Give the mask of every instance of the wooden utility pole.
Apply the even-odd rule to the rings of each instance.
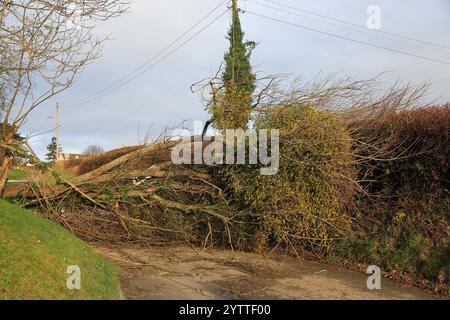
[[[234,56],[235,52],[234,43],[235,39],[234,30],[233,23],[234,25],[234,19],[236,15],[237,17],[239,13],[238,8],[238,4],[237,0],[232,0],[232,13],[231,22],[233,30],[232,39],[233,44],[232,51],[232,58],[233,62],[232,73],[232,79],[234,82],[235,78],[235,70],[234,63],[235,65]]]
[[[56,160],[57,162],[60,158],[60,130],[59,132],[60,126],[60,107],[59,103],[57,103],[56,108]]]

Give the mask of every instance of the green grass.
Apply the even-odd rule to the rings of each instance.
[[[118,282],[119,269],[92,250],[89,246],[62,227],[29,211],[21,209],[3,200],[0,200],[0,299],[46,299],[55,300],[78,299],[121,299],[119,280]],[[66,283],[69,276],[66,269],[72,265],[80,266],[81,273],[81,290],[69,290]]]
[[[8,172],[8,179],[11,180],[22,180],[28,177],[29,176],[29,172],[19,169],[13,169]]]

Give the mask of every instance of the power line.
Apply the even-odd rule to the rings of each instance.
[[[68,104],[69,107],[72,107],[85,104],[92,101],[97,100],[96,97],[100,98],[104,96],[103,93],[113,91],[123,86],[115,87],[147,66],[154,61],[169,49],[182,39],[203,22],[229,0],[224,0],[193,25],[186,31],[165,47],[155,55],[136,68],[131,72],[104,88],[91,95],[77,101],[71,104]],[[213,21],[214,22],[218,20],[221,16]],[[137,77],[133,77],[130,81],[134,79]],[[129,81],[126,81],[125,84],[129,82]],[[212,24],[210,24],[206,27],[208,27]],[[202,31],[207,28],[205,28],[200,31]]]
[[[127,84],[153,68],[166,59],[181,48],[187,44],[213,24],[226,14],[228,12],[228,8],[211,22],[204,27],[174,49],[160,59],[143,70],[125,82],[113,88],[97,97],[83,102],[74,106],[83,105],[95,101],[105,96],[114,91],[123,87]]]
[[[358,40],[332,33],[308,27],[298,24],[293,23],[283,20],[256,13],[247,10],[246,13],[266,19],[284,24],[311,31],[333,37],[361,44],[368,46],[373,47],[400,54],[422,59],[443,64],[450,65],[450,62],[428,57],[406,52],[370,43]]]
[[[271,0],[260,0],[267,2],[283,7],[306,13],[312,15],[331,20],[341,23],[349,25],[367,30],[365,26],[355,23],[350,22],[345,20],[332,17],[314,12],[303,9],[296,7],[284,4]],[[384,34],[404,39],[411,41],[417,42],[431,46],[437,47],[445,49],[450,50],[450,47],[432,42],[410,37],[395,33],[381,30],[373,30],[373,31]]]
[[[290,10],[283,9],[268,5],[255,0],[247,0],[247,1],[256,5],[272,9],[277,11],[282,12],[300,17],[314,21],[330,25],[355,32],[366,34],[366,35],[377,36],[383,39],[394,40],[392,37],[393,35],[390,33],[391,37],[387,37],[382,34],[390,34],[388,32],[375,33],[372,31],[380,31],[378,30],[370,30],[363,26],[341,20],[329,17],[328,19],[332,19],[351,26],[351,27],[317,18],[312,17],[307,15],[297,13]],[[439,50],[439,52],[444,52],[448,54],[449,50],[435,49],[433,50]],[[418,48],[426,49],[425,47],[416,45]],[[277,5],[282,6],[292,8],[292,7],[279,4]],[[445,46],[435,45],[439,47],[446,48]],[[423,42],[420,40],[414,40],[417,42]],[[272,0],[268,2],[274,3]],[[298,8],[297,10],[303,10]],[[404,38],[403,36],[397,36]],[[261,0],[264,1],[269,1],[267,0]],[[405,38],[409,40],[410,38]]]
[[[49,113],[47,117],[45,117],[41,124],[35,128],[31,129],[29,135],[32,138],[39,135],[49,132],[50,131],[48,130],[42,131],[46,126],[48,121],[53,118],[54,112],[55,112],[53,108],[52,108],[50,113]],[[55,129],[51,129],[53,130],[49,130],[52,131]]]

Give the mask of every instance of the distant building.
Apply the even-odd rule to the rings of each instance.
[[[75,159],[80,159],[86,156],[79,154],[66,153],[62,153],[58,155],[60,156],[59,157],[57,161],[65,161]]]

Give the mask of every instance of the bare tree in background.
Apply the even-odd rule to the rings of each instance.
[[[96,38],[92,32],[98,22],[117,17],[126,12],[129,6],[129,0],[0,0],[1,5],[0,18],[0,79],[2,98],[4,106],[0,136],[0,146],[7,154],[2,161],[0,169],[0,196],[2,196],[7,179],[7,174],[13,154],[21,151],[23,147],[15,142],[13,138],[26,121],[31,112],[56,95],[67,89],[72,85],[77,74],[88,64],[100,56],[102,43],[108,38]]]
[[[96,156],[104,153],[104,149],[100,146],[96,145],[90,145],[83,151],[83,155],[88,156]]]

